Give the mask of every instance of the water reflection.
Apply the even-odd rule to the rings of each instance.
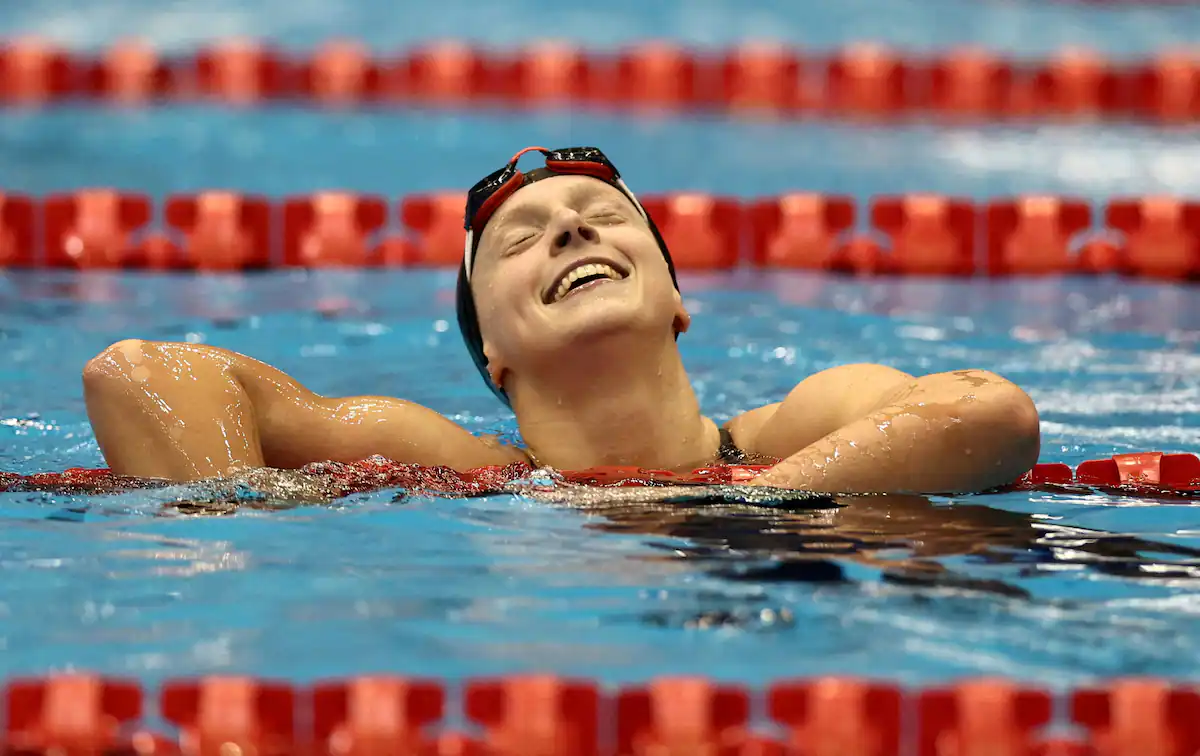
[[[966,566],[1015,565],[1014,577],[1022,579],[1053,571],[1080,569],[1107,575],[1153,580],[1200,579],[1200,549],[1123,534],[1070,526],[1042,517],[989,506],[984,495],[948,502],[917,496],[821,496],[737,486],[664,486],[632,489],[538,484],[519,479],[501,491],[596,516],[583,527],[606,532],[649,536],[648,545],[660,554],[635,558],[685,562],[728,580],[759,583],[847,581],[846,566],[854,564],[875,568],[887,582],[988,591],[1010,596],[1028,596],[1026,589],[996,577],[982,579],[948,566],[947,557],[966,557]],[[229,515],[241,508],[278,509],[329,503],[330,484],[318,476],[263,470],[250,472],[245,479],[163,487],[156,498],[159,506],[184,514]],[[402,503],[410,492],[399,491],[394,500]]]
[[[984,579],[947,563],[984,566],[1010,565],[1014,580],[1067,569],[1085,570],[1107,575],[1148,580],[1192,580],[1200,578],[1200,550],[1128,535],[1075,527],[978,503],[982,496],[945,505],[914,496],[838,497],[841,508],[809,511],[758,510],[738,512],[699,505],[591,507],[603,517],[587,526],[601,531],[682,539],[686,544],[650,541],[661,553],[657,560],[682,560],[726,580],[759,583],[845,582],[850,564],[873,567],[887,583],[981,591],[1014,597],[1030,597],[1027,589],[990,571]]]

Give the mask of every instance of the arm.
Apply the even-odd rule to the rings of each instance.
[[[784,460],[757,479],[757,483],[841,493],[945,493],[978,491],[1012,482],[1036,463],[1040,446],[1038,413],[1029,397],[1015,385],[994,374],[975,370],[936,374],[917,378],[880,366],[859,365],[827,370],[801,383],[758,429],[752,449]]]
[[[485,443],[437,413],[410,402],[379,397],[327,398],[314,394],[282,372],[260,362],[226,350],[200,345],[129,340],[114,344],[88,363],[82,374],[87,411],[106,461],[117,474],[190,480],[226,474],[233,469],[248,467],[295,468],[314,461],[356,461],[378,453],[399,462],[449,466],[460,470],[515,461],[516,451]]]

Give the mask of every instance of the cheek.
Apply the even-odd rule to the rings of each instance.
[[[609,237],[610,243],[639,265],[651,264],[663,261],[662,253],[653,235],[644,230],[625,227],[615,231]]]
[[[536,271],[533,266],[520,259],[513,259],[502,263],[490,272],[488,277],[476,291],[476,301],[480,314],[491,322],[510,321],[528,309],[533,302],[533,294],[536,290]]]

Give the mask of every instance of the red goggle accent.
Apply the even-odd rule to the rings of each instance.
[[[479,208],[472,223],[473,232],[478,235],[499,206],[519,188],[524,185],[525,174],[517,170],[509,179],[492,193]]]
[[[611,182],[615,180],[614,171],[608,166],[601,163],[590,161],[570,161],[546,160],[546,168],[556,173],[587,175]]]

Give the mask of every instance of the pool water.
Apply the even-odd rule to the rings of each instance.
[[[1147,500],[1084,492],[1022,492],[945,499],[858,498],[836,513],[724,512],[698,507],[580,510],[509,496],[441,500],[385,490],[321,506],[244,509],[226,517],[185,515],[170,505],[196,492],[177,487],[109,496],[0,493],[0,675],[80,668],[157,680],[167,676],[233,672],[294,679],[385,671],[453,677],[537,670],[622,682],[682,672],[758,684],[787,674],[862,674],[921,684],[969,674],[1005,674],[1058,687],[1116,673],[1192,677],[1200,673],[1200,524],[1192,499]],[[153,194],[218,187],[280,195],[330,188],[399,194],[466,185],[525,143],[596,143],[611,154],[637,191],[697,189],[748,198],[799,188],[867,194],[927,190],[982,197],[1050,190],[1093,198],[1148,192],[1197,193],[1195,133],[1093,125],[1003,129],[895,128],[563,113],[371,112],[164,107],[136,113],[81,108],[0,112],[0,177],[7,188],[36,193],[104,184]],[[705,412],[717,420],[774,400],[811,372],[852,361],[881,362],[916,374],[974,366],[999,371],[1031,392],[1043,415],[1043,461],[1069,462],[1140,450],[1200,452],[1200,288],[1110,280],[862,281],[803,274],[740,272],[682,278],[695,323],[680,345]],[[513,432],[513,422],[480,382],[454,327],[451,272],[394,271],[205,276],[0,272],[0,470],[27,473],[103,464],[84,412],[79,376],[84,361],[113,341],[127,337],[212,343],[271,362],[321,393],[398,395],[441,411],[475,432]],[[866,36],[918,48],[977,41],[1032,56],[1085,40],[1115,55],[1144,54],[1200,31],[1196,9],[1113,11],[1022,3],[868,0],[835,4],[765,2],[746,12],[727,2],[690,1],[566,10],[565,35],[607,45],[654,34],[717,45],[758,33],[825,47]],[[265,2],[209,3],[205,8],[128,0],[96,6],[62,0],[0,10],[0,27],[94,48],[124,34],[148,33],[170,48],[246,32],[301,46],[344,33],[381,47],[448,35],[513,44],[545,34],[531,20],[547,0],[511,0],[486,13],[386,12],[373,3]]]
[[[616,681],[697,671],[755,683],[783,674],[858,673],[923,682],[969,673],[1003,673],[1054,684],[1113,673],[1195,674],[1200,533],[1191,501],[1143,501],[1098,494],[1011,493],[948,499],[855,500],[839,512],[716,514],[703,507],[586,512],[509,496],[461,500],[406,497],[394,490],[354,496],[329,506],[245,510],[227,517],[183,516],[169,506],[185,489],[91,497],[0,493],[0,563],[10,576],[0,588],[5,672],[73,666],[147,677],[232,670],[295,679],[383,670],[451,676],[546,669]],[[1197,291],[1111,281],[974,284],[839,281],[805,274],[739,274],[684,278],[696,325],[681,343],[704,409],[718,420],[773,399],[806,374],[835,364],[870,360],[918,373],[979,364],[1002,372],[1030,390],[1044,414],[1044,460],[1072,462],[1137,449],[1200,451]],[[512,423],[475,375],[453,325],[451,273],[284,273],[245,277],[20,274],[2,278],[5,368],[0,377],[0,469],[28,472],[102,464],[79,397],[78,368],[107,343],[128,335],[219,344],[277,364],[321,393],[401,395],[435,408],[476,431],[512,431]]]

